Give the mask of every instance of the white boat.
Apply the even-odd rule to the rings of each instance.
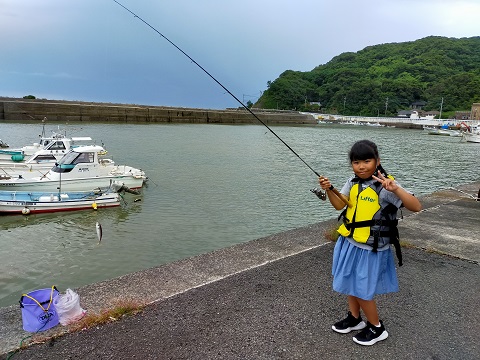
[[[0,168],[0,191],[6,191],[58,192],[58,190],[71,192],[90,191],[99,188],[107,188],[113,180],[121,183],[131,189],[137,189],[142,187],[147,178],[142,170],[125,165],[116,165],[114,161],[100,156],[106,151],[103,147],[96,145],[82,146],[73,148],[66,154],[49,170],[35,169],[29,170],[16,167],[7,168],[5,167]]]
[[[91,209],[95,210],[99,208],[115,207],[120,205],[120,194],[116,192],[108,192],[104,193],[100,192],[58,193],[46,193],[42,192],[38,193],[19,191],[0,191],[0,215],[26,214],[44,213],[81,210]]]
[[[32,163],[41,163],[48,162],[53,163],[57,161],[71,149],[72,147],[81,145],[84,141],[92,142],[92,137],[73,137],[69,138],[59,134],[54,134],[50,137],[42,137],[39,143],[35,143],[31,145],[27,145],[17,149],[8,149],[0,150],[0,163],[10,162],[23,163],[27,162]]]
[[[59,133],[54,133],[50,136],[45,136],[43,131],[39,142],[24,146],[20,148],[11,149],[0,149],[0,163],[10,162],[23,163],[29,161],[30,163],[51,162],[52,164],[57,161],[71,149],[72,147],[80,145],[85,145],[84,141],[92,142],[92,138],[88,137],[67,137],[63,134]]]
[[[454,136],[457,137],[463,136],[461,132],[457,130],[450,129],[447,127],[443,127],[443,126],[439,128],[435,127],[423,126],[423,130],[427,131],[428,134],[431,135]]]
[[[467,142],[480,143],[480,125],[474,125],[470,126],[464,123],[462,123],[462,127],[465,127],[465,131],[462,134],[463,139],[467,141]]]
[[[0,168],[7,167],[15,167],[19,169],[23,168],[32,170],[33,169],[49,169],[57,162],[72,148],[78,146],[79,142],[85,142],[83,141],[91,142],[93,138],[87,137],[74,137],[70,138],[62,137],[53,140],[47,143],[44,148],[39,148],[34,145],[32,146],[28,146],[28,150],[20,150],[22,155],[18,155],[18,151],[14,151],[16,155],[11,155],[10,159],[0,159]],[[31,153],[35,148],[39,149],[29,156],[25,158],[26,155]],[[0,156],[0,158],[4,156],[6,152]],[[27,149],[27,147],[22,148]]]
[[[383,127],[385,126],[379,123],[378,122],[374,123],[367,122],[366,124],[367,126],[378,127]]]

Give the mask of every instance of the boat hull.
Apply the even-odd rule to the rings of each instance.
[[[0,191],[22,191],[45,192],[73,192],[92,191],[99,188],[102,189],[107,189],[114,181],[122,184],[131,189],[138,189],[142,187],[145,179],[143,176],[137,176],[133,175],[123,176],[119,175],[117,176],[111,175],[113,176],[108,176],[89,178],[85,178],[65,179],[60,181],[56,180],[52,180],[44,178],[40,179],[19,179],[19,178],[0,180]]]
[[[464,138],[467,142],[480,143],[480,134],[464,133],[463,136]]]
[[[73,211],[104,208],[115,207],[120,206],[120,196],[116,193],[111,193],[92,198],[82,199],[58,199],[58,197],[44,200],[33,201],[21,200],[0,200],[0,215],[9,215],[22,214],[26,215],[30,214],[47,213]]]

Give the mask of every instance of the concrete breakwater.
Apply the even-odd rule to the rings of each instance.
[[[153,106],[84,102],[26,99],[0,98],[0,120],[29,121],[42,120],[46,117],[49,121],[74,122],[146,122],[169,123],[214,123],[237,124],[256,124],[259,122],[246,109],[232,109],[222,110],[166,107],[162,106]],[[268,124],[316,124],[316,120],[313,116],[292,111],[277,111],[253,110],[256,115],[264,122]]]

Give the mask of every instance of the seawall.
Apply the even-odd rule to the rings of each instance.
[[[207,123],[244,124],[258,124],[258,120],[245,109],[231,109],[221,110],[139,105],[101,103],[31,99],[0,98],[0,121],[41,121],[46,117],[48,121],[71,122],[127,122],[180,123]],[[252,109],[256,116],[267,124],[316,124],[316,119],[311,115],[290,111],[266,111]]]

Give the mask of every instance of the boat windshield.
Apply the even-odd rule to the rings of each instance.
[[[39,143],[39,144],[45,148],[46,148],[46,147],[50,142],[50,140],[48,139],[41,139]]]
[[[60,165],[67,165],[71,164],[73,165],[81,163],[93,163],[94,161],[94,153],[92,152],[86,152],[78,153],[80,152],[71,151],[61,158],[59,162]]]
[[[38,163],[47,162],[54,162],[57,160],[53,154],[40,154],[36,155],[32,155],[32,157],[26,161],[26,163],[30,163],[34,162]]]
[[[45,144],[45,149],[52,150],[66,150],[66,149],[65,145],[63,141],[54,141],[56,142],[51,142],[48,147]]]
[[[93,152],[83,152],[81,153],[73,151],[70,151],[59,160],[51,170],[54,172],[61,173],[70,172],[74,168],[76,164],[85,163],[93,163],[95,158]]]

